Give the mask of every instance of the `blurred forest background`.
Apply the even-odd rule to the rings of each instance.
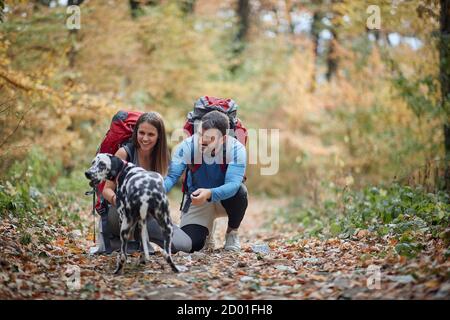
[[[91,200],[83,194],[89,188],[84,173],[116,112],[121,109],[160,112],[164,117],[168,134],[181,127],[196,98],[205,95],[233,98],[239,105],[238,115],[248,129],[280,129],[279,172],[271,176],[262,176],[259,170],[267,164],[249,164],[247,185],[251,196],[246,241],[263,229],[251,223],[265,223],[265,227],[283,239],[272,245],[282,258],[309,257],[307,247],[318,248],[333,243],[338,253],[355,247],[352,263],[339,256],[323,260],[335,262],[338,269],[343,265],[365,267],[371,263],[392,267],[404,283],[422,283],[413,287],[391,287],[404,291],[404,296],[426,297],[431,292],[442,298],[450,297],[448,265],[450,254],[450,169],[450,0],[363,1],[345,0],[64,0],[0,0],[0,244],[0,267],[4,265],[0,297],[36,297],[50,293],[36,284],[42,273],[42,258],[55,262],[54,274],[61,268],[60,255],[65,251],[68,263],[83,265],[81,253],[86,251],[77,236],[92,241],[93,232],[89,217]],[[80,298],[121,292],[95,289],[100,280],[91,278]],[[236,297],[253,297],[259,288],[246,281],[236,292]],[[21,279],[32,279],[31,292],[19,290],[25,282],[4,280],[14,278],[20,268],[27,271]],[[310,285],[311,289],[290,292],[302,298],[316,291],[318,282],[302,280],[296,286]],[[71,5],[79,5],[80,29],[68,30],[67,25],[76,13]],[[302,239],[329,239],[333,237],[361,240],[355,242],[316,242]],[[312,252],[311,264],[324,254],[335,255],[326,248]],[[175,208],[180,198],[179,191],[170,196]],[[279,283],[293,285],[290,275]],[[53,288],[65,287],[52,277]],[[418,258],[405,269],[406,258]],[[204,282],[199,282],[200,298],[204,293]],[[247,253],[250,267],[254,265],[253,256]],[[323,275],[315,275],[314,281],[323,281]],[[219,258],[217,268],[222,268],[223,261]]]
[[[366,227],[378,219],[388,223],[414,206],[411,194],[416,191],[433,204],[423,210],[434,217],[430,224],[445,226],[449,218],[445,179],[446,160],[449,150],[449,2],[443,0],[379,1],[321,0],[314,1],[286,0],[200,0],[14,1],[1,1],[0,52],[0,168],[2,212],[26,212],[36,208],[56,210],[64,197],[70,197],[72,205],[79,202],[87,185],[83,173],[107,129],[113,114],[122,109],[155,110],[163,114],[169,134],[183,125],[186,115],[198,97],[208,95],[233,98],[240,105],[239,116],[248,128],[280,128],[280,168],[277,175],[260,176],[261,164],[248,166],[248,184],[251,195],[291,199],[289,207],[279,208],[279,214],[297,222],[295,227],[336,233],[344,232],[345,225],[335,221],[338,216],[345,219],[353,210],[359,227]],[[79,30],[67,30],[66,23],[73,13],[67,13],[67,6],[79,4],[81,17]],[[53,199],[52,206],[42,205],[42,197]],[[379,28],[370,28],[380,14]],[[323,216],[328,216],[331,224],[324,225]]]

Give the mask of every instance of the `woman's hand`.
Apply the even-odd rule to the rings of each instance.
[[[211,190],[210,189],[206,189],[200,188],[196,190],[191,194],[192,204],[195,205],[201,205],[203,204],[211,198],[212,194]]]
[[[103,197],[112,205],[115,206],[115,199],[116,195],[115,193],[116,185],[113,181],[107,180],[106,181],[105,186],[102,193]]]

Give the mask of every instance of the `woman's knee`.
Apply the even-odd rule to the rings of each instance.
[[[107,219],[108,227],[110,234],[111,234],[118,237],[120,234],[120,221],[119,214],[117,210],[114,206],[109,206]]]

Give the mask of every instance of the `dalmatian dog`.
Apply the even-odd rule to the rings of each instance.
[[[174,272],[179,272],[178,267],[174,263],[171,256],[171,252],[172,232],[173,228],[169,210],[168,199],[165,192],[163,184],[163,178],[159,173],[145,170],[110,154],[100,153],[93,160],[90,168],[84,173],[94,186],[107,179],[115,181],[117,186],[116,199],[117,210],[119,214],[121,222],[120,236],[121,240],[121,251],[117,259],[117,264],[114,274],[120,274],[127,259],[126,253],[128,240],[134,231],[138,223],[141,231],[141,243],[143,244],[144,256],[140,255],[140,262],[144,263],[150,259],[148,248],[148,241],[147,220],[150,216],[154,217],[160,226],[164,237],[164,256]]]

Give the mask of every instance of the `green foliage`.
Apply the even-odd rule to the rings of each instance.
[[[0,24],[0,31],[5,33],[14,45],[9,48],[9,56],[14,58],[11,63],[15,68],[23,70],[38,70],[43,67],[46,68],[53,66],[66,64],[64,52],[69,45],[68,37],[66,37],[66,29],[62,27],[62,23],[66,20],[66,16],[64,8],[58,8],[49,12],[36,12],[30,17],[26,16],[19,19],[12,19]],[[43,61],[46,61],[45,66],[41,66]]]
[[[71,225],[81,228],[81,220],[79,215],[83,206],[89,200],[84,197],[82,192],[87,188],[85,180],[81,173],[77,171],[68,176],[64,176],[60,161],[52,161],[43,154],[41,150],[37,148],[33,148],[26,159],[22,162],[15,163],[7,174],[7,178],[0,182],[0,215],[4,217],[8,216],[17,218],[19,223],[19,228],[26,228],[27,226],[39,224],[42,219],[56,222],[61,225]],[[20,241],[23,244],[29,243],[27,234],[24,230],[23,236]],[[44,242],[48,240],[40,239]]]
[[[19,188],[14,187],[8,180],[5,184],[3,181],[0,185],[0,212],[1,216],[5,216],[9,212],[13,212],[15,215],[22,216],[26,213],[31,211],[37,204],[31,197],[30,199],[28,192],[23,188],[17,187]]]
[[[291,223],[296,223],[299,228],[304,230],[304,236],[311,236],[328,237],[337,236],[344,238],[351,237],[361,230],[367,230],[381,237],[388,235],[396,238],[399,242],[396,248],[397,253],[409,257],[413,256],[423,248],[420,240],[428,234],[435,238],[446,239],[450,222],[450,197],[446,192],[428,193],[421,187],[415,188],[394,184],[387,187],[369,187],[359,191],[345,191],[317,206],[306,205],[299,200],[295,201],[286,209],[279,209],[279,215]]]
[[[30,244],[32,240],[32,236],[29,233],[25,232],[21,235],[20,242],[22,245],[26,245]]]
[[[341,223],[348,230],[352,228],[362,228],[377,232],[382,236],[385,232],[385,226],[389,226],[389,232],[397,236],[402,242],[408,242],[412,240],[410,232],[418,232],[420,233],[429,232],[436,238],[439,232],[450,223],[450,208],[449,195],[441,191],[435,194],[425,192],[421,187],[415,188],[400,186],[395,184],[385,189],[373,187],[364,189],[363,191],[348,195],[345,207],[346,211]]]
[[[398,90],[400,97],[404,99],[408,106],[414,113],[419,118],[427,116],[435,117],[440,115],[443,110],[440,105],[440,101],[435,98],[439,96],[438,87],[438,80],[437,76],[428,75],[417,79],[417,80],[406,78],[401,72],[399,75],[393,78],[394,87]]]
[[[21,162],[16,162],[11,168],[7,177],[12,181],[20,182],[20,184],[26,187],[31,187],[39,189],[44,189],[49,187],[56,180],[63,170],[61,162],[59,159],[54,160],[50,160],[39,147],[33,147],[28,154],[25,160]]]

